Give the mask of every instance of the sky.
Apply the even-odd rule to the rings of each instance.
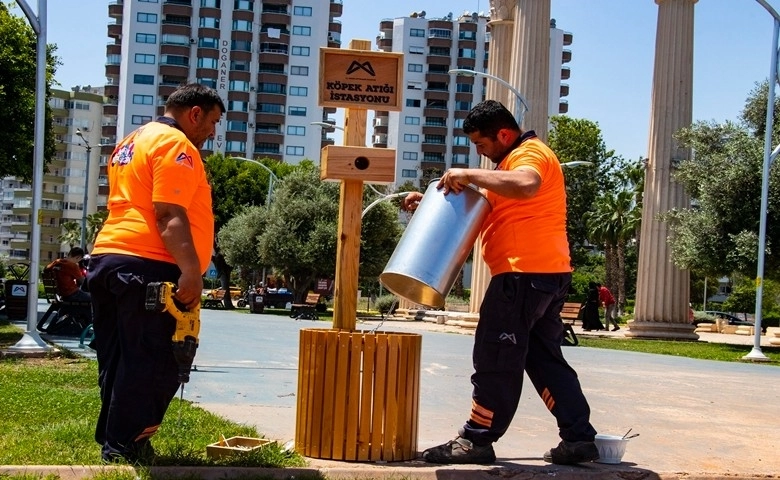
[[[567,47],[572,53],[571,70],[568,116],[594,121],[599,125],[607,148],[630,160],[647,156],[656,24],[658,8],[654,0],[552,0],[552,15],[558,27],[573,34],[573,43]],[[755,0],[698,0],[695,6],[693,119],[707,121],[737,120],[746,98],[755,85],[769,76],[773,26],[772,16]],[[104,71],[108,16],[108,0],[48,0],[47,41],[58,45],[57,54],[62,61],[55,78],[61,85],[55,88],[69,89],[76,85],[101,85],[105,83]],[[391,2],[372,0],[343,0],[342,45],[346,47],[351,39],[369,39],[373,46],[381,19],[400,17],[424,10],[427,18],[445,17],[450,11],[456,17],[465,12],[489,12],[489,0],[395,0]],[[780,0],[767,0],[774,8],[780,10]],[[37,0],[26,0],[33,10],[37,9]]]

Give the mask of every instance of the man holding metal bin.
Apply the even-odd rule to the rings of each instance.
[[[522,131],[511,113],[499,101],[487,100],[474,107],[464,121],[463,129],[476,147],[478,154],[488,156],[496,165],[495,170],[449,168],[436,186],[447,194],[458,194],[471,184],[482,189],[492,207],[481,228],[483,257],[491,273],[491,279],[480,308],[480,320],[475,334],[472,406],[470,416],[454,440],[424,451],[423,458],[430,463],[489,464],[496,460],[493,445],[506,432],[516,411],[522,391],[523,373],[527,373],[542,400],[556,419],[562,441],[544,454],[544,460],[557,464],[573,464],[597,460],[599,456],[594,440],[596,431],[590,423],[590,411],[576,373],[563,357],[561,343],[564,331],[560,313],[571,282],[571,268],[566,228],[566,198],[563,172],[556,155],[531,131]],[[404,198],[403,209],[415,210],[423,196],[416,191]]]

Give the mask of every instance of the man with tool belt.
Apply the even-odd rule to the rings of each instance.
[[[95,339],[92,345],[97,353],[101,406],[94,439],[102,446],[103,461],[147,462],[154,454],[148,439],[159,429],[165,413],[179,386],[178,371],[171,344],[176,322],[170,314],[145,310],[146,285],[151,282],[169,281],[177,285],[175,298],[188,308],[198,307],[203,286],[202,277],[210,261],[214,236],[214,223],[210,187],[199,151],[205,141],[212,136],[226,107],[215,90],[198,84],[189,84],[180,87],[167,98],[164,115],[132,132],[117,145],[109,161],[108,217],[96,240],[89,266],[88,284],[92,297]]]
[[[576,374],[563,357],[561,345],[564,330],[560,315],[571,281],[571,269],[566,229],[566,196],[562,167],[552,150],[537,138],[533,131],[523,132],[510,112],[498,102],[489,100],[476,105],[465,118],[463,129],[479,153],[496,164],[495,169],[448,169],[437,185],[447,194],[458,194],[471,183],[481,188],[493,208],[481,227],[482,253],[492,275],[480,308],[473,352],[472,406],[469,418],[455,439],[424,451],[423,458],[430,463],[493,463],[496,459],[492,444],[505,434],[518,407],[525,372],[548,409],[556,419],[562,441],[543,455],[544,460],[557,464],[572,464],[596,460],[599,456],[594,440],[596,432],[589,421],[590,411]],[[413,209],[423,196],[415,191],[404,198],[404,207]]]

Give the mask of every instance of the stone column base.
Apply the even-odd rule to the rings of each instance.
[[[625,337],[634,338],[661,339],[688,340],[695,341],[699,339],[699,335],[694,332],[696,326],[689,324],[658,322],[644,322],[633,320],[628,322],[628,330],[624,335]]]

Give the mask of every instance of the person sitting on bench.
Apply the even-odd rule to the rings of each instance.
[[[60,258],[55,260],[48,265],[45,269],[53,269],[55,276],[57,292],[63,301],[70,302],[91,302],[91,298],[90,294],[80,288],[85,278],[79,265],[79,263],[84,256],[84,250],[79,247],[73,247],[69,252],[65,258]],[[91,307],[85,307],[79,311],[84,314],[87,318],[91,319]]]

